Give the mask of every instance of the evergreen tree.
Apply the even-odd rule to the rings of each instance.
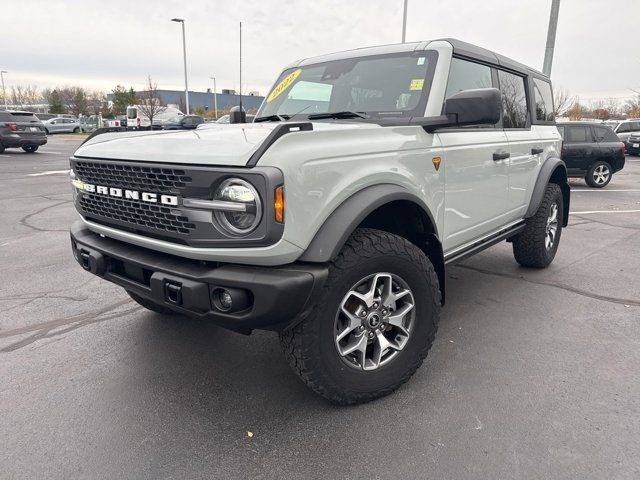
[[[49,98],[49,113],[56,114],[61,114],[66,113],[66,109],[61,97],[60,92],[56,89],[51,91]]]

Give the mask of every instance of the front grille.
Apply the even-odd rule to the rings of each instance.
[[[171,213],[171,208],[159,205],[149,204],[97,195],[84,192],[79,201],[80,207],[87,216],[96,216],[124,222],[133,225],[156,229],[162,231],[187,235],[196,227],[194,223],[190,223],[187,217]]]
[[[83,182],[98,185],[160,193],[162,194],[175,193],[179,190],[184,188],[192,182],[192,178],[186,174],[185,170],[172,168],[148,167],[110,163],[105,163],[78,161],[75,165],[75,173]]]

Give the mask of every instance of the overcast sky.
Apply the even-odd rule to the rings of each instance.
[[[148,74],[164,89],[183,89],[182,50],[180,25],[169,21],[173,16],[186,19],[187,56],[190,90],[203,91],[212,86],[210,76],[216,75],[218,88],[238,88],[238,22],[243,20],[243,91],[258,90],[264,95],[282,67],[294,60],[319,54],[367,46],[400,42],[403,0],[99,0],[1,0],[0,70],[8,70],[6,85],[35,84],[41,87],[75,85],[109,91],[117,84],[140,88]],[[598,97],[629,97],[631,88],[640,89],[640,53],[637,47],[640,16],[640,0],[562,0],[552,75],[554,85],[566,88],[586,101]],[[491,49],[538,69],[542,67],[551,0],[409,0],[407,41],[454,37]]]

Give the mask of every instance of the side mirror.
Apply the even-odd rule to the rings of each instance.
[[[238,110],[230,112],[229,123],[246,123],[246,112]]]
[[[462,126],[488,124],[495,124],[499,122],[502,108],[501,94],[499,90],[495,88],[483,88],[477,89],[464,90],[448,98],[445,102],[444,111],[444,115],[454,117],[455,125]]]

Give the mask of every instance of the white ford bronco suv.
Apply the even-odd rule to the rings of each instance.
[[[123,287],[134,301],[154,312],[186,314],[244,334],[259,329],[278,331],[286,357],[301,379],[316,392],[339,405],[363,402],[391,393],[417,370],[432,345],[445,295],[445,267],[502,240],[511,241],[516,261],[525,267],[544,268],[554,260],[563,227],[567,225],[570,195],[565,164],[560,160],[561,138],[554,122],[551,84],[545,75],[493,52],[453,39],[443,39],[360,49],[297,61],[284,69],[251,124],[243,123],[239,111],[230,125],[207,125],[191,131],[105,133],[90,137],[70,158],[74,200],[80,219],[71,226],[72,253],[85,270]]]

